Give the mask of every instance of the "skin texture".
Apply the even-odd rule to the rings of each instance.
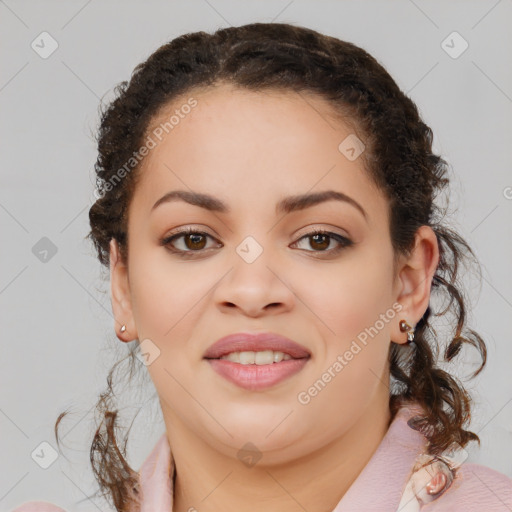
[[[374,453],[389,425],[389,369],[387,359],[390,343],[406,343],[407,336],[398,329],[401,318],[414,326],[428,307],[431,281],[439,259],[435,233],[425,225],[418,230],[412,255],[400,258],[394,275],[387,199],[368,177],[360,157],[351,162],[337,148],[353,130],[329,115],[329,106],[322,99],[291,92],[253,92],[222,86],[193,95],[199,104],[147,155],[129,211],[129,263],[121,261],[116,241],[111,242],[111,294],[116,325],[126,324],[126,331],[117,335],[123,341],[150,339],[161,353],[147,368],[158,393],[177,472],[174,503],[175,511],[255,510],[264,505],[266,511],[332,510]],[[219,337],[239,332],[277,332],[309,348],[312,357],[300,372],[265,391],[247,391],[217,375],[202,355]],[[308,404],[299,403],[297,395],[311,387],[362,332],[388,311],[396,314]],[[365,208],[367,219],[351,204],[331,200],[300,211],[276,215],[275,205],[283,197],[332,189],[347,194]],[[231,213],[212,212],[180,201],[165,203],[151,212],[152,205],[167,192],[179,189],[211,194],[229,205]],[[159,240],[188,225],[212,236],[192,240],[186,236],[174,241],[175,248],[195,252],[188,260],[159,245]],[[254,262],[248,264],[235,250],[247,236],[253,237],[264,250]],[[353,243],[337,252],[338,242],[304,236],[321,228],[349,238]],[[256,446],[262,457],[250,468],[236,454],[248,442]],[[175,101],[161,119],[167,119],[180,103]],[[392,305],[402,305],[398,314]]]

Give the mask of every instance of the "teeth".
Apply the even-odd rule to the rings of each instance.
[[[233,352],[221,357],[220,359],[226,359],[230,361],[246,365],[251,364],[262,365],[278,363],[284,360],[289,360],[293,358],[291,356],[282,352],[269,350],[255,352],[253,351]]]

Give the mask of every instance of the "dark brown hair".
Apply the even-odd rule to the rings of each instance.
[[[115,99],[102,109],[98,138],[98,158],[95,166],[97,200],[90,209],[90,238],[94,244],[100,263],[109,268],[109,242],[113,237],[118,241],[123,261],[128,262],[127,213],[141,165],[135,165],[114,187],[112,180],[144,143],[150,127],[161,111],[178,98],[195,91],[225,83],[252,91],[277,90],[315,95],[327,101],[334,114],[352,123],[366,147],[363,157],[366,171],[389,200],[391,238],[395,256],[409,253],[414,245],[416,230],[423,225],[431,226],[437,237],[440,250],[440,262],[433,278],[430,305],[416,327],[413,345],[391,344],[389,356],[391,378],[390,410],[393,417],[404,402],[418,402],[426,413],[416,418],[415,426],[427,435],[429,453],[435,455],[457,443],[462,447],[479,436],[463,428],[470,420],[470,396],[457,378],[439,367],[440,340],[432,321],[437,316],[449,315],[452,331],[445,335],[444,362],[452,361],[465,343],[474,346],[483,360],[473,375],[481,371],[486,361],[486,346],[479,334],[466,327],[467,299],[460,284],[460,268],[463,263],[473,264],[480,274],[480,268],[471,249],[462,237],[442,223],[447,211],[433,202],[448,183],[448,163],[432,151],[432,131],[421,119],[416,105],[400,89],[380,63],[360,47],[303,27],[279,23],[254,23],[248,25],[217,30],[214,34],[199,32],[185,34],[162,46],[134,70],[130,80],[120,83],[115,89]],[[137,474],[125,460],[127,434],[121,443],[111,377],[120,360],[109,373],[107,390],[99,398],[97,409],[102,419],[94,436],[90,452],[91,463],[101,491],[120,512],[129,509],[130,496],[137,495]],[[447,302],[442,309],[433,307],[434,298]],[[128,355],[132,376],[135,348]],[[62,413],[54,427],[57,432]]]

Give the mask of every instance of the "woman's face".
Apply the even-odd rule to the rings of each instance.
[[[141,178],[129,208],[129,259],[127,281],[130,319],[121,319],[142,344],[147,366],[160,398],[167,429],[191,432],[219,451],[232,455],[248,442],[278,459],[311,452],[343,435],[362,415],[387,408],[389,395],[387,358],[391,338],[401,317],[396,300],[400,284],[393,280],[393,255],[390,237],[387,200],[367,176],[353,131],[328,115],[328,106],[319,98],[291,93],[256,93],[222,87],[192,94],[171,107],[151,125],[155,145],[144,160]],[[222,377],[203,355],[217,339],[238,332],[280,334],[305,347],[311,356],[297,373],[263,389],[248,389]],[[213,210],[178,199],[154,204],[171,191],[206,194],[225,208]],[[305,201],[288,210],[275,208],[287,198],[328,191],[339,193],[342,200]],[[178,236],[164,247],[161,241],[189,227],[198,234]],[[172,129],[157,129],[174,114]],[[319,230],[329,231],[331,236],[314,235]]]

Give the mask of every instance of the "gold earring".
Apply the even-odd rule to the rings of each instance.
[[[401,332],[407,332],[407,343],[410,343],[414,341],[414,331],[415,331],[405,320],[401,320],[399,324],[399,325]]]

